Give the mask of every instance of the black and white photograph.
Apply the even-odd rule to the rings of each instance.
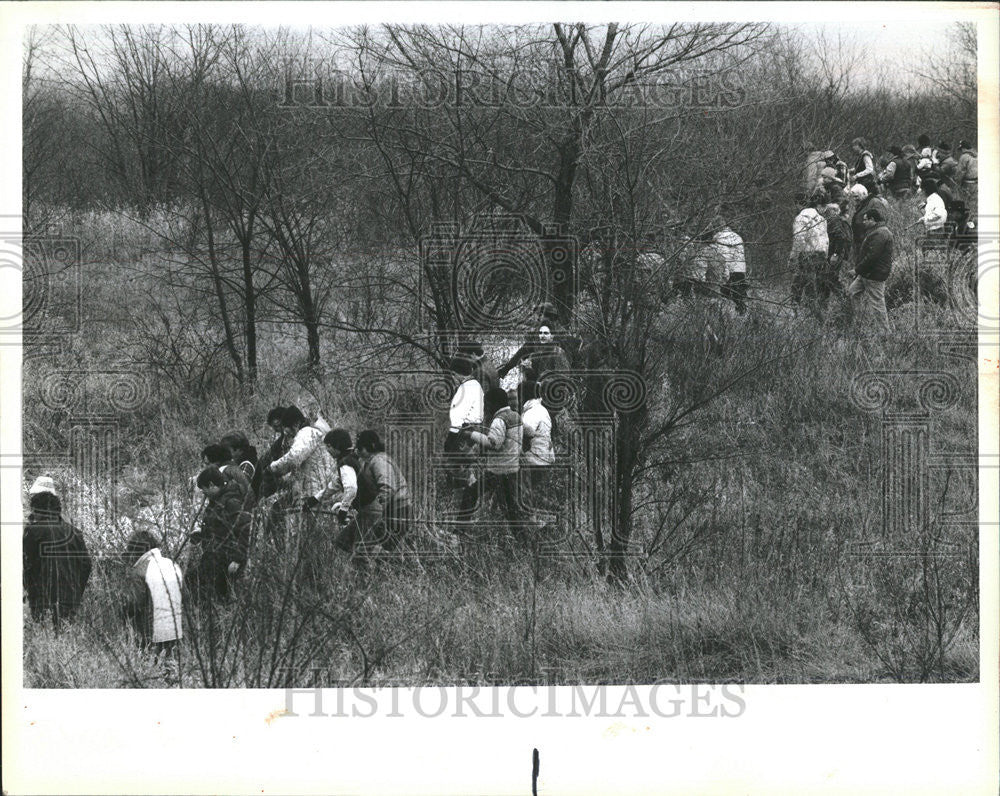
[[[422,4],[422,15],[393,4],[66,4],[0,8],[8,109],[1,217],[5,312],[0,331],[3,383],[4,692],[24,696],[13,754],[33,760],[29,698],[45,699],[49,743],[60,711],[85,734],[76,699],[106,694],[117,713],[115,736],[151,745],[152,698],[189,714],[168,736],[174,750],[202,704],[271,695],[251,731],[308,744],[312,729],[334,734],[343,769],[256,780],[253,748],[237,771],[193,763],[191,792],[391,792],[564,793],[989,792],[996,785],[998,244],[996,58],[997,5],[875,4],[871,20],[850,3],[701,6],[697,4]],[[884,718],[921,740],[896,745],[870,779],[792,762],[765,775],[750,761],[657,768],[652,761],[681,737],[707,760],[749,737],[748,761],[774,724],[854,748],[860,762]],[[4,792],[182,792],[177,765],[154,747],[98,783],[25,767]],[[855,703],[911,699],[912,718],[794,712],[794,695],[840,695]],[[482,748],[450,773],[441,739],[476,735],[484,725],[519,744],[475,772]],[[603,744],[557,753],[540,740],[596,720]],[[649,751],[648,770],[622,774],[614,768],[625,737]],[[195,741],[209,757],[215,744],[239,744],[236,728]],[[21,609],[16,609],[17,531],[21,531]],[[927,751],[961,746],[948,763]]]

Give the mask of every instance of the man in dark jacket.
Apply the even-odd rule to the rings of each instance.
[[[32,617],[40,621],[51,609],[54,626],[58,629],[60,620],[71,618],[78,609],[91,572],[91,559],[81,532],[61,517],[61,502],[55,492],[51,478],[45,476],[36,480],[30,491],[30,513],[22,536],[23,562],[23,583]]]
[[[222,442],[208,445],[202,450],[202,458],[205,465],[215,465],[227,479],[237,484],[243,497],[244,510],[249,511],[256,505],[256,496],[252,489],[249,477],[234,459],[231,448]]]
[[[258,472],[258,457],[256,447],[251,445],[246,435],[241,432],[234,431],[222,437],[219,443],[229,449],[231,454],[231,461],[238,466],[242,473],[248,478],[255,497],[259,494],[262,473]]]
[[[892,234],[886,226],[884,216],[880,208],[872,207],[863,214],[862,221],[866,231],[855,266],[856,278],[848,288],[847,292],[851,299],[856,322],[860,320],[869,313],[874,323],[884,332],[891,331],[885,301],[885,283],[891,271],[894,242]]]
[[[258,498],[264,498],[274,494],[280,490],[282,486],[278,476],[268,471],[269,465],[278,460],[287,453],[291,441],[284,432],[281,419],[286,407],[279,406],[270,410],[267,416],[267,424],[276,434],[267,450],[257,462],[255,476],[259,482],[255,490]]]
[[[851,188],[849,195],[852,201],[853,211],[851,218],[851,225],[855,263],[860,255],[860,250],[866,234],[866,230],[863,220],[865,213],[870,209],[874,208],[878,209],[884,219],[888,218],[889,208],[888,204],[883,197],[871,196],[862,185],[856,185]]]
[[[902,149],[896,145],[889,148],[892,156],[881,176],[881,181],[889,193],[896,198],[907,198],[912,192],[913,176],[911,162],[906,158]]]
[[[831,294],[835,293],[839,295],[842,287],[839,275],[840,269],[851,260],[853,238],[850,224],[847,218],[848,198],[844,195],[839,202],[828,204],[821,213],[826,220],[829,243],[828,252],[828,267],[825,279],[820,286],[821,300],[825,303]]]
[[[209,465],[199,475],[196,483],[208,499],[200,532],[192,536],[192,540],[198,542],[201,548],[201,557],[195,574],[196,588],[200,598],[227,599],[230,593],[230,582],[246,565],[248,553],[250,532],[250,514],[244,509],[244,495],[239,485],[232,479],[227,478],[215,465]]]

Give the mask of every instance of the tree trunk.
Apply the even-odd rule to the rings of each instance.
[[[637,436],[641,427],[640,418],[637,414],[620,415],[615,444],[616,469],[615,486],[617,498],[613,532],[607,547],[607,579],[610,584],[621,586],[625,585],[629,579],[627,559],[633,520],[633,493],[634,473],[637,461]]]
[[[207,242],[212,281],[225,336],[225,346],[235,367],[237,378],[242,387],[245,383],[245,378],[241,358],[235,344],[234,334],[230,318],[216,250],[213,226],[208,203],[203,186],[199,185],[199,190],[206,226]]]
[[[250,246],[252,234],[248,229],[248,233],[242,242],[242,255],[243,277],[245,296],[245,321],[244,325],[245,333],[247,376],[247,387],[252,393],[255,388],[258,368],[257,361],[257,348],[255,295]]]
[[[314,374],[318,372],[320,361],[320,346],[319,321],[314,311],[308,312],[304,322],[306,328],[308,352],[308,361],[307,366],[310,373]]]
[[[574,123],[574,130],[559,146],[559,164],[556,178],[553,203],[553,222],[561,234],[569,234],[573,208],[573,191],[580,153],[580,137],[582,132],[578,123]],[[569,322],[569,310],[575,303],[574,279],[558,278],[557,274],[564,268],[564,260],[553,255],[562,247],[550,244],[546,247],[547,267],[552,278],[550,282],[552,287],[550,299],[555,305],[564,324]]]

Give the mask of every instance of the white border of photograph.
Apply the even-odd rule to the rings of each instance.
[[[997,780],[998,616],[997,468],[981,468],[980,487],[982,532],[980,684],[904,686],[752,686],[732,688],[744,705],[737,715],[695,715],[724,706],[736,713],[736,701],[710,689],[707,698],[686,694],[679,717],[660,716],[649,710],[653,688],[606,688],[607,703],[638,702],[626,718],[566,718],[571,689],[501,689],[476,694],[476,705],[500,704],[502,717],[455,716],[458,693],[426,689],[418,698],[429,715],[444,698],[448,708],[432,719],[418,715],[410,688],[395,693],[399,715],[391,715],[393,692],[383,691],[347,705],[379,704],[374,717],[309,716],[312,694],[293,694],[294,717],[285,714],[288,696],[284,691],[54,691],[22,689],[22,620],[18,526],[22,519],[21,482],[16,469],[2,469],[3,746],[3,787],[5,793],[373,793],[502,794],[531,792],[532,750],[540,750],[539,793],[790,793],[995,793]],[[856,24],[897,26],[900,39],[918,27],[967,20],[979,22],[980,82],[979,146],[982,214],[997,216],[998,135],[997,130],[997,7],[989,4],[819,3],[357,3],[4,3],[0,8],[0,58],[3,64],[0,216],[20,214],[20,79],[22,30],[28,24],[168,21],[336,26],[378,21],[480,24],[564,20],[769,20],[786,24]],[[0,449],[7,455],[20,452],[20,351],[0,346]],[[980,351],[980,452],[997,462],[997,336],[982,336]],[[5,268],[0,285],[5,296],[20,294],[20,275]],[[323,692],[324,713],[336,712],[338,691]],[[996,317],[996,295],[982,296]]]

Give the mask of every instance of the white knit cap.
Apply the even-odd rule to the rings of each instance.
[[[856,198],[861,199],[867,198],[868,194],[867,190],[864,185],[858,184],[854,184],[850,189],[850,194]]]
[[[28,492],[29,496],[33,496],[45,492],[58,496],[56,491],[54,482],[51,477],[46,475],[38,477],[31,486]]]

